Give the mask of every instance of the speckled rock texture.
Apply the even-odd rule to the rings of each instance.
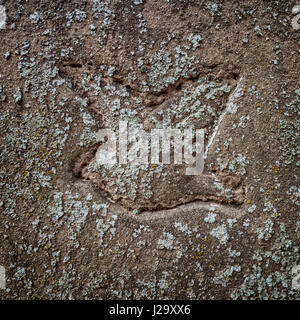
[[[159,0],[0,0],[0,265],[6,270],[6,289],[0,289],[0,299],[298,299],[300,295],[296,271],[300,271],[300,160],[300,30],[295,29],[296,1],[236,0]],[[95,156],[100,143],[96,138],[98,130],[105,128],[118,130],[119,120],[126,121],[131,129],[184,128],[191,126],[205,129],[205,163],[203,175],[187,176],[183,165],[143,164],[116,164],[112,167],[98,165]]]

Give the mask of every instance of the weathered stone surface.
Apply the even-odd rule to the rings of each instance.
[[[0,263],[6,270],[6,289],[0,289],[0,297],[14,299],[161,299],[295,299],[299,296],[293,271],[300,262],[299,250],[300,232],[300,185],[299,181],[300,149],[300,88],[299,79],[300,31],[292,27],[294,1],[208,1],[158,0],[22,1],[0,0],[0,130],[1,134]],[[119,120],[127,121],[130,129],[142,126],[148,132],[154,128],[194,126],[205,129],[205,165],[203,175],[187,176],[183,165],[151,165],[117,164],[112,167],[96,165],[95,156],[99,145],[95,134],[104,127],[118,130]]]

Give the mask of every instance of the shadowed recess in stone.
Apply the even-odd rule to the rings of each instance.
[[[138,85],[121,75],[110,75],[101,73],[99,87],[91,90],[84,90],[89,83],[88,79],[92,78],[100,71],[89,65],[85,65],[81,62],[63,62],[60,67],[61,75],[69,77],[80,94],[88,109],[100,119],[99,128],[109,128],[118,133],[119,120],[128,121],[128,129],[143,129],[149,133],[151,129],[174,128],[183,130],[191,127],[195,129],[205,129],[205,135],[206,157],[217,133],[220,123],[226,115],[229,107],[236,91],[239,77],[238,73],[227,70],[222,64],[217,65],[202,66],[198,72],[193,72],[187,77],[182,77],[158,91],[143,90]],[[143,211],[150,211],[176,207],[182,204],[198,201],[210,201],[233,205],[241,205],[244,200],[244,190],[241,177],[228,172],[219,172],[206,168],[201,176],[187,176],[185,171],[186,165],[174,165],[172,154],[174,143],[171,138],[171,164],[116,164],[112,167],[98,164],[95,155],[101,143],[96,143],[88,148],[75,159],[73,169],[75,176],[91,181],[102,190],[106,192],[111,200],[118,202],[128,210]]]

